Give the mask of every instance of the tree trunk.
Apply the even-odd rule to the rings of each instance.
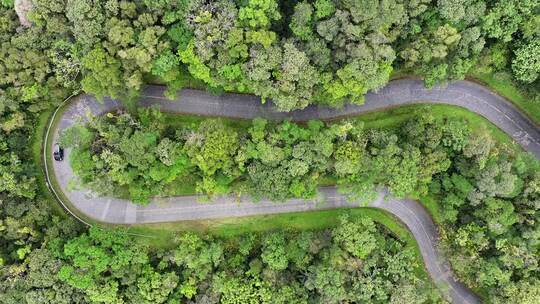
[[[29,27],[32,25],[31,24],[27,18],[27,13],[32,9],[33,5],[31,0],[15,0],[14,5],[15,10],[18,16],[20,23],[25,27]]]

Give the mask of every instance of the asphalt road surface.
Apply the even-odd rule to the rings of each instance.
[[[325,120],[365,113],[408,104],[429,103],[448,104],[462,107],[485,117],[509,135],[525,149],[540,159],[540,134],[537,126],[504,99],[478,84],[466,81],[454,82],[446,86],[427,90],[419,80],[406,79],[393,81],[376,93],[368,93],[363,106],[347,105],[339,109],[324,108],[312,105],[304,109],[286,113],[275,112],[272,103],[261,104],[260,99],[252,95],[226,94],[217,97],[198,90],[182,90],[173,102],[163,97],[164,88],[160,86],[149,86],[142,94],[140,105],[144,106],[159,105],[162,110],[175,113],[248,119],[259,117],[270,119],[289,119],[296,121],[319,119]],[[295,199],[279,203],[267,201],[251,202],[248,197],[237,198],[230,196],[220,197],[211,202],[200,203],[197,196],[188,196],[156,198],[148,206],[137,206],[126,200],[107,197],[98,197],[88,190],[73,190],[69,185],[74,176],[69,164],[70,149],[66,149],[64,162],[53,162],[53,173],[70,205],[88,217],[100,222],[115,224],[138,224],[237,217],[335,208],[360,207],[359,203],[350,202],[333,187],[321,187],[318,199],[307,201]],[[418,243],[427,271],[445,296],[453,303],[479,303],[477,297],[454,277],[448,263],[438,248],[438,232],[430,216],[420,204],[414,201],[394,199],[381,189],[376,200],[369,202],[366,206],[382,209],[394,215],[409,228]],[[99,104],[91,95],[80,95],[70,101],[56,128],[52,130],[53,142],[57,142],[61,132],[76,123],[86,121],[90,115],[99,115],[121,107],[119,102],[109,99]],[[52,161],[50,155],[46,161]]]

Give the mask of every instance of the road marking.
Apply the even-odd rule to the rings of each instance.
[[[101,220],[105,222],[106,216],[110,207],[111,201],[112,201],[109,197],[107,200],[107,204],[106,202],[105,207],[102,212],[101,216]]]

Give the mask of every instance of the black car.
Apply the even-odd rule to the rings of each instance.
[[[53,153],[54,160],[58,161],[62,161],[64,158],[64,150],[57,142],[54,146]]]

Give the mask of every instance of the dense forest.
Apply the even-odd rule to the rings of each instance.
[[[260,0],[149,0],[137,1],[97,0],[35,0],[27,17],[32,26],[21,26],[11,0],[1,0],[0,13],[0,303],[178,303],[182,302],[269,303],[319,302],[418,303],[438,301],[431,288],[411,271],[415,263],[399,241],[373,222],[352,222],[345,217],[337,228],[308,232],[284,231],[222,239],[188,233],[179,235],[171,249],[146,248],[121,231],[89,229],[58,213],[44,185],[35,146],[42,136],[43,122],[65,98],[82,90],[99,98],[107,96],[123,99],[131,107],[147,81],[167,84],[170,95],[186,85],[204,88],[215,94],[227,91],[253,93],[274,101],[280,110],[300,109],[311,103],[338,106],[346,102],[361,103],[365,92],[383,87],[394,74],[422,75],[428,87],[449,79],[462,79],[473,70],[510,75],[513,84],[528,95],[530,103],[540,102],[540,2],[536,0],[413,0],[359,1],[337,0],[294,1]],[[540,240],[538,165],[527,156],[513,154],[495,144],[485,132],[474,133],[461,121],[433,121],[428,115],[408,123],[399,130],[367,130],[352,122],[326,124],[315,122],[302,126],[255,121],[245,130],[232,129],[223,122],[213,120],[172,132],[161,124],[157,113],[138,111],[97,119],[90,129],[73,131],[70,143],[94,147],[78,157],[100,158],[106,169],[78,167],[83,183],[95,182],[83,173],[94,172],[109,181],[106,191],[118,186],[139,201],[176,191],[167,187],[175,179],[195,174],[195,190],[211,195],[233,191],[248,191],[256,196],[287,197],[311,197],[317,175],[333,174],[343,191],[361,195],[378,183],[388,185],[398,196],[416,191],[435,198],[443,210],[442,235],[455,272],[470,286],[483,293],[489,303],[538,303],[540,292],[538,256]],[[122,162],[138,148],[121,143],[125,137],[140,137],[151,157],[133,162]],[[206,145],[210,137],[197,142],[197,135],[214,132],[234,138],[233,145]],[[126,134],[114,133],[128,119],[141,121]],[[97,129],[107,128],[109,138],[94,136]],[[215,162],[215,153],[223,153],[229,163]],[[284,166],[271,166],[275,156],[284,161]],[[137,187],[125,189],[127,180]],[[307,162],[316,155],[319,162]],[[121,146],[106,150],[113,143]]]
[[[248,234],[226,239],[202,237],[192,233],[181,234],[174,240],[170,240],[175,249],[152,252],[147,247],[133,244],[131,238],[120,231],[106,231],[93,228],[87,232],[62,244],[54,242],[45,249],[38,249],[28,256],[29,277],[25,281],[19,280],[10,283],[14,285],[2,296],[2,301],[9,303],[21,303],[24,299],[30,303],[281,303],[332,303],[349,302],[408,303],[434,303],[440,301],[429,282],[421,281],[414,271],[418,266],[412,252],[368,219],[361,221],[350,221],[345,214],[336,228],[311,232],[296,232],[281,230],[263,234]],[[26,296],[20,292],[29,286],[31,290]]]
[[[84,186],[104,195],[127,192],[134,202],[147,203],[151,196],[179,194],[167,190],[179,188],[173,184],[186,184],[185,176],[196,180],[191,191],[212,195],[234,192],[251,194],[255,198],[265,197],[280,201],[293,197],[309,199],[315,196],[319,184],[330,176],[342,191],[351,194],[354,199],[369,199],[377,186],[386,186],[395,196],[428,195],[440,202],[445,235],[445,244],[457,273],[472,287],[490,291],[493,301],[503,303],[511,298],[536,299],[540,297],[539,233],[537,200],[540,195],[536,185],[539,181],[540,165],[532,156],[517,152],[495,141],[486,129],[472,130],[464,119],[437,119],[428,111],[423,110],[394,130],[365,129],[360,121],[349,120],[328,124],[311,120],[304,126],[288,122],[275,123],[260,119],[254,120],[248,128],[233,128],[221,120],[208,119],[178,130],[163,123],[162,114],[155,108],[142,108],[136,118],[125,112],[96,117],[86,126],[77,126],[65,132],[64,141],[75,148],[70,163]]]
[[[62,136],[62,145],[74,148],[70,160],[72,168],[83,186],[105,195],[127,193],[133,202],[145,204],[153,196],[180,194],[169,191],[179,184],[194,183],[191,194],[197,192],[211,196],[230,193],[248,193],[255,198],[269,198],[280,202],[288,198],[314,198],[321,179],[329,175],[334,177],[340,185],[361,195],[372,192],[376,185],[386,184],[397,197],[417,191],[425,193],[433,175],[448,170],[451,155],[462,151],[467,157],[486,158],[490,148],[477,151],[479,137],[469,137],[470,131],[463,122],[454,120],[435,122],[432,115],[425,114],[416,122],[411,121],[400,134],[379,130],[364,130],[362,122],[352,120],[326,125],[319,121],[309,121],[305,127],[289,122],[278,123],[255,119],[248,128],[232,128],[222,120],[210,119],[178,129],[163,123],[163,116],[157,108],[141,108],[137,118],[125,112],[111,113],[91,119],[87,126],[77,125],[67,130]],[[430,136],[423,135],[426,129],[430,129]]]

